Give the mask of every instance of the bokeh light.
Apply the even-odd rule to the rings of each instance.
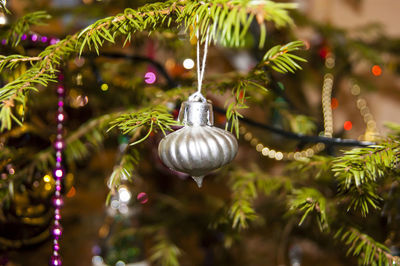
[[[0,25],[4,25],[7,24],[7,20],[6,16],[2,13],[1,15],[0,13]]]
[[[104,83],[101,85],[101,90],[103,91],[107,91],[109,88],[108,84]]]
[[[339,103],[337,99],[336,98],[332,98],[331,101],[331,107],[332,109],[336,109],[338,107]]]
[[[56,169],[54,173],[57,178],[59,178],[63,177],[64,173],[62,169]]]
[[[126,263],[120,260],[116,262],[118,263],[115,264],[115,266],[125,266],[126,264]]]
[[[92,264],[95,266],[97,266],[104,265],[104,263],[103,265],[104,261],[102,257],[100,256],[93,256],[92,259]]]
[[[119,199],[122,202],[129,202],[129,201],[131,198],[131,194],[129,190],[124,186],[122,186],[118,189]]]
[[[46,182],[46,183],[51,181],[51,177],[49,175],[45,175],[43,178],[43,181]]]
[[[195,64],[193,60],[189,58],[185,59],[183,62],[183,66],[184,68],[189,70],[193,68]]]
[[[74,197],[76,193],[76,190],[74,186],[73,185],[69,191],[66,196],[69,198]]]
[[[59,113],[57,116],[57,120],[61,122],[63,121],[65,117],[63,113]]]
[[[344,126],[343,126],[346,131],[348,131],[352,129],[352,125],[353,126],[351,121],[345,121]]]
[[[142,204],[144,204],[148,202],[148,197],[146,193],[144,192],[140,192],[137,196],[137,200]]]
[[[374,65],[371,70],[373,75],[376,76],[380,76],[382,74],[382,70],[380,66],[378,65]]]
[[[145,77],[145,82],[148,84],[152,84],[156,82],[156,74],[153,72],[147,72],[144,77]]]
[[[44,188],[46,191],[50,191],[52,189],[52,185],[50,183],[46,183],[44,186]]]

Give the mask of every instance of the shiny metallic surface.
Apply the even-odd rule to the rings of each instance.
[[[182,103],[180,110],[178,119],[185,125],[192,126],[203,126],[208,125],[210,126],[214,124],[213,118],[213,114],[212,105],[206,102],[197,102],[187,101]]]
[[[182,172],[190,174],[200,186],[204,175],[232,161],[236,156],[238,149],[238,143],[234,135],[227,131],[213,126],[212,108],[211,104],[199,102],[185,102],[182,106],[180,116],[185,127],[170,134],[163,138],[159,144],[158,149],[159,156],[166,166],[172,169]]]
[[[237,153],[238,145],[235,137],[230,133],[222,129],[211,126],[198,126],[192,127],[188,126],[170,134],[163,139],[159,145],[159,155],[162,160],[168,167],[178,171],[184,172],[194,176],[201,176],[228,163],[233,160]]]

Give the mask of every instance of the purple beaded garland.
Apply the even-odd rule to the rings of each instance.
[[[52,229],[52,234],[53,236],[58,238],[61,237],[62,233],[62,229],[60,225],[54,225]],[[54,245],[53,246],[54,248]]]
[[[59,73],[58,76],[59,85],[56,90],[58,98],[57,107],[58,107],[56,119],[57,125],[57,135],[53,145],[56,152],[56,168],[54,169],[55,185],[55,192],[52,201],[54,208],[54,224],[51,229],[51,233],[53,238],[53,250],[52,255],[50,258],[50,266],[62,266],[62,261],[59,254],[60,246],[58,241],[62,234],[62,228],[59,222],[61,218],[60,210],[63,205],[63,198],[61,194],[62,186],[61,181],[65,174],[64,168],[62,166],[62,152],[65,147],[65,143],[63,137],[63,123],[66,119],[66,115],[64,112],[64,105],[65,89],[61,83],[64,79],[63,73]],[[60,40],[56,38],[50,38],[46,36],[40,36],[37,34],[23,34],[20,38],[22,42],[29,40],[33,42],[41,41],[43,43],[47,45],[53,45],[59,42]],[[8,43],[6,39],[2,39],[0,44],[5,45]]]
[[[62,197],[60,196],[55,196],[52,198],[53,206],[56,208],[62,207],[64,203]]]
[[[62,185],[61,181],[65,174],[65,172],[62,166],[62,152],[65,147],[65,143],[63,139],[63,124],[65,120],[64,106],[64,102],[65,90],[61,83],[65,77],[61,74],[58,74],[58,79],[60,83],[56,90],[58,97],[58,101],[57,106],[58,106],[56,119],[57,123],[57,135],[53,145],[56,152],[56,168],[54,169],[55,185],[55,194],[52,200],[53,205],[55,209],[54,214],[54,225],[51,231],[53,238],[53,256],[51,257],[50,264],[52,266],[57,266],[62,265],[62,261],[58,253],[60,246],[58,241],[62,234],[62,228],[59,223],[61,217],[60,210],[64,203],[62,195],[61,196]],[[50,39],[50,44],[56,43],[55,39]],[[46,40],[47,43],[48,38],[44,39],[42,36],[41,41]]]
[[[50,265],[55,266],[61,266],[62,264],[62,263],[61,259],[59,255],[54,255],[51,257],[50,264]]]

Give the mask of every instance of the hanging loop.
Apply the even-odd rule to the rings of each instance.
[[[202,85],[202,81],[203,81],[206,63],[206,59],[208,51],[209,35],[209,25],[207,28],[204,46],[204,51],[202,60],[202,64],[200,64],[200,35],[199,30],[198,28],[196,32],[197,42],[197,67],[196,65],[197,73],[198,85],[197,92],[201,94]],[[198,16],[197,18],[197,23],[198,21]]]
[[[198,92],[196,92],[189,96],[188,100],[192,102],[201,102],[205,103],[207,102],[206,98],[201,94],[203,93],[196,91]]]

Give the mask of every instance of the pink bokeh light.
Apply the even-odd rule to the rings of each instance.
[[[145,77],[145,81],[147,84],[151,84],[155,83],[157,78],[156,79],[156,74],[153,72],[147,72],[144,77]]]

